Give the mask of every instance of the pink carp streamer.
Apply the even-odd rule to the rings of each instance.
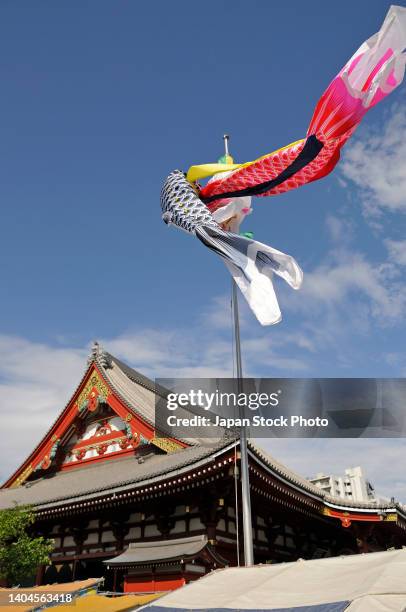
[[[367,111],[391,93],[403,80],[406,61],[406,7],[391,6],[379,32],[364,42],[327,88],[317,104],[305,138],[254,161],[239,165],[235,170],[213,177],[209,183],[200,190],[200,198],[213,211],[222,206],[222,199],[227,198],[257,195],[261,197],[281,194],[323,177],[331,172],[339,160],[341,148],[353,133]]]

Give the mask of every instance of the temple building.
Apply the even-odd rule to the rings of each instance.
[[[38,445],[0,490],[0,509],[19,504],[32,504],[36,514],[35,531],[55,540],[51,566],[39,568],[36,579],[39,584],[105,577],[105,589],[130,592],[165,591],[199,578],[216,568],[243,562],[239,440],[227,433],[215,440],[180,439],[158,436],[154,426],[155,395],[164,393],[151,381],[95,344],[83,377],[68,403]],[[406,546],[406,512],[398,503],[357,502],[332,496],[279,463],[254,443],[249,442],[249,459],[255,563],[274,563],[302,558],[310,559]]]

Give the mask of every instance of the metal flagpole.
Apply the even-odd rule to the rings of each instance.
[[[241,473],[242,502],[243,520],[244,550],[244,556],[245,566],[252,566],[254,563],[253,546],[253,538],[251,514],[251,504],[249,478],[248,454],[246,428],[241,426],[240,435]],[[232,283],[232,307],[234,318],[234,331],[236,362],[236,366],[238,393],[242,392],[243,388],[242,380],[243,376],[242,371],[241,345],[240,340],[239,312],[238,305],[237,286],[233,278]],[[223,135],[224,141],[226,159],[229,154],[228,143],[229,139],[229,135]],[[243,418],[243,407],[239,409]]]

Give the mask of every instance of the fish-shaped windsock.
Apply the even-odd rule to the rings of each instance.
[[[162,219],[168,224],[172,224],[195,236],[206,246],[222,258],[255,315],[262,325],[274,324],[282,319],[272,280],[273,273],[281,277],[294,289],[298,289],[302,283],[303,275],[301,269],[293,258],[271,247],[243,236],[224,230],[215,220],[211,212],[198,196],[198,188],[187,181],[184,172],[175,169],[165,180],[161,194]]]
[[[362,45],[333,80],[320,99],[316,106],[305,138],[263,156],[254,161],[241,164],[209,164],[193,166],[188,171],[188,179],[192,182],[210,176],[215,176],[199,193],[199,197],[212,211],[221,206],[219,199],[246,196],[269,196],[278,195],[324,177],[331,172],[339,160],[341,148],[353,133],[367,111],[391,93],[403,80],[406,62],[406,7],[391,6],[380,30]]]

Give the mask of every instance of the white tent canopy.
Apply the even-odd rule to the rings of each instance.
[[[340,612],[403,611],[406,607],[406,549],[313,560],[271,565],[262,565],[249,568],[230,568],[216,571],[201,579],[163,597],[151,605],[145,607],[146,612],[181,612],[205,610],[210,612],[249,611],[261,612],[272,610],[303,612]]]

